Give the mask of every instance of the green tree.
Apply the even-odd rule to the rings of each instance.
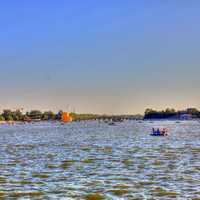
[[[23,115],[21,111],[19,110],[15,110],[17,111],[12,112],[12,116],[15,121],[23,120]]]
[[[4,121],[5,119],[1,114],[0,117],[0,121]]]
[[[175,113],[176,112],[175,109],[171,108],[168,108],[164,111],[167,113]]]
[[[13,120],[12,113],[13,112],[9,109],[5,109],[4,111],[3,109],[2,117],[3,115],[4,119],[10,121],[8,120]]]
[[[153,112],[154,112],[154,110],[149,108],[148,107],[145,111],[145,115],[147,115]]]
[[[187,111],[188,114],[197,115],[199,113],[198,109],[194,108],[188,108]]]
[[[12,115],[8,115],[6,119],[8,121],[13,121],[13,119]]]

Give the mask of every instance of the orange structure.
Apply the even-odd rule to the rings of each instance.
[[[70,113],[66,112],[63,112],[62,115],[61,119],[63,123],[64,122],[65,123],[73,121],[72,120],[72,116],[71,118]]]

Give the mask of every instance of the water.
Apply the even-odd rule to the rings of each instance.
[[[199,199],[200,197],[200,123],[196,121],[187,121],[178,123],[169,121],[151,122],[143,122],[127,121],[113,126],[109,126],[105,123],[91,122],[74,122],[70,124],[64,125],[57,123],[40,123],[25,125],[18,125],[10,126],[2,125],[0,128],[0,198],[29,199],[86,199],[90,200],[111,199]],[[171,135],[166,137],[154,137],[149,135],[152,127],[160,127],[169,127]]]

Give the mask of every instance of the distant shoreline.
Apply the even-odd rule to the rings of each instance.
[[[200,119],[200,111],[198,109],[194,108],[188,108],[184,110],[177,111],[174,109],[167,108],[166,110],[159,111],[151,109],[146,109],[144,117],[145,120],[153,120],[151,119],[157,120],[161,119],[172,120],[185,120]]]
[[[55,113],[51,111],[47,111],[43,112],[39,110],[32,110],[29,112],[25,113],[21,111],[24,109],[20,109],[13,111],[9,109],[5,109],[1,114],[0,112],[0,124],[4,124],[23,123],[33,122],[50,121],[62,121],[63,117],[62,116],[66,113],[67,113],[72,120],[73,121],[95,120],[111,121],[116,122],[120,122],[124,120],[163,120],[195,120],[200,119],[200,112],[198,109],[194,108],[188,108],[184,110],[178,111],[174,109],[167,108],[167,109],[161,111],[157,111],[152,109],[146,109],[144,115],[136,114],[138,115],[117,115],[95,114],[80,114],[71,112],[65,112],[61,110],[57,113]]]
[[[143,115],[107,115],[89,114],[82,114],[66,112],[61,110],[57,113],[55,113],[51,111],[47,111],[43,112],[39,110],[32,110],[29,112],[23,113],[22,110],[24,109],[20,109],[13,111],[9,109],[5,109],[0,115],[0,123],[3,124],[11,124],[15,122],[28,122],[47,121],[63,121],[63,115],[67,114],[73,122],[74,121],[93,120],[104,120],[121,121],[125,119],[143,119]]]

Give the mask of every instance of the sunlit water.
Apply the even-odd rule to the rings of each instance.
[[[74,122],[70,124],[62,125],[58,123],[40,123],[25,125],[13,125],[15,126],[3,125],[0,126],[0,198],[31,199],[86,199],[90,200],[111,199],[196,199],[200,198],[200,123],[196,121],[187,121],[178,123],[173,121],[148,122],[126,121],[115,126],[111,126],[102,122]],[[149,135],[152,127],[167,127],[170,131],[170,136],[164,137],[154,137]]]

